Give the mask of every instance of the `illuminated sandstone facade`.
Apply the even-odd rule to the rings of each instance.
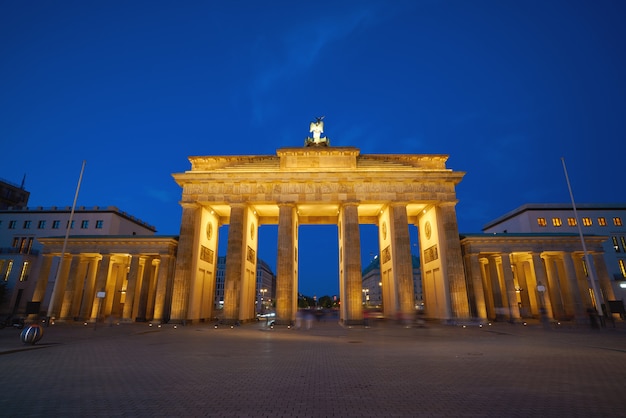
[[[32,301],[48,301],[47,316],[58,320],[76,320],[94,322],[103,318],[114,318],[125,322],[140,321],[150,321],[161,322],[169,320],[173,271],[175,263],[177,241],[175,237],[137,236],[73,236],[68,242],[64,252],[64,241],[63,237],[49,238],[39,238],[44,247],[38,278]],[[65,258],[57,275],[51,271],[54,259],[59,257],[63,254]],[[46,292],[51,290],[52,294],[46,297]]]
[[[424,297],[427,302],[427,315],[436,319],[466,318],[470,315],[455,208],[456,198],[455,187],[465,174],[446,168],[446,155],[363,155],[354,147],[279,148],[275,156],[190,156],[191,170],[172,175],[182,189],[181,203],[183,211],[173,287],[171,317],[172,321],[198,321],[212,317],[213,293],[216,271],[219,226],[229,224],[224,299],[224,316],[227,321],[247,321],[254,318],[255,284],[259,225],[278,224],[278,245],[276,291],[276,315],[279,323],[289,323],[295,319],[297,306],[298,270],[298,226],[304,224],[334,224],[338,226],[339,257],[340,319],[345,324],[362,323],[362,276],[359,224],[374,224],[378,226],[385,315],[412,314],[414,310],[414,293],[408,224],[417,225],[422,256]]]
[[[581,323],[588,322],[587,308],[601,309],[600,305],[615,298],[603,256],[603,245],[607,236],[586,236],[585,240],[590,256],[591,264],[587,267],[584,262],[584,254],[579,236],[575,234],[500,233],[496,234],[472,234],[462,237],[461,244],[463,250],[472,316],[481,319],[500,319],[516,321],[526,318],[540,318],[542,308],[549,319],[562,320],[573,320]],[[601,295],[594,295],[589,279],[588,269],[592,271],[592,277],[597,278]]]

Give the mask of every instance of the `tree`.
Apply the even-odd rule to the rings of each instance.
[[[326,295],[321,297],[320,297],[318,305],[323,308],[329,309],[333,307],[333,300],[330,296]]]

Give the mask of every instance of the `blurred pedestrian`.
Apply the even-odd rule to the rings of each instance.
[[[307,311],[305,318],[306,324],[306,329],[308,330],[312,328],[314,317],[313,313],[311,311]]]

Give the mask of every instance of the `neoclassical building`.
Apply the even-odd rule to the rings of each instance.
[[[178,241],[175,237],[153,236],[75,236],[68,240],[64,251],[64,237],[39,238],[44,247],[38,280],[33,295],[33,301],[47,301],[47,316],[51,318],[93,322],[103,318],[114,318],[125,322],[140,321],[168,322],[170,313],[173,275]],[[51,273],[54,258],[64,257],[57,274]],[[46,297],[47,291],[52,293]]]
[[[615,298],[603,256],[603,244],[608,237],[602,236],[586,236],[585,240],[590,262],[587,266],[579,236],[575,234],[499,233],[495,234],[467,234],[461,237],[470,306],[472,317],[483,319],[497,319],[517,321],[527,318],[539,318],[543,307],[548,318],[558,320],[572,320],[585,323],[588,319],[587,309],[600,306],[607,301]],[[600,296],[594,293],[590,278],[594,278],[599,282]]]

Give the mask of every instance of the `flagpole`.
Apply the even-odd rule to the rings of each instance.
[[[595,279],[592,266],[590,262],[589,256],[583,234],[580,220],[578,216],[573,194],[564,158],[562,157],[561,159],[569,192],[572,204],[575,219],[583,249],[585,262],[586,263],[588,275],[595,298],[596,308],[597,313],[601,318],[603,315],[601,306],[602,304],[602,294],[601,294]]]
[[[51,297],[47,315],[47,320],[46,325],[48,325],[51,317],[54,317],[55,311],[57,308],[55,301],[56,296],[59,291],[60,286],[58,286],[59,282],[59,276],[62,271],[69,236],[76,205],[79,192],[86,163],[87,161],[83,160],[78,182],[68,222],[66,228],[66,232],[62,248],[60,261],[56,272],[53,290]]]

